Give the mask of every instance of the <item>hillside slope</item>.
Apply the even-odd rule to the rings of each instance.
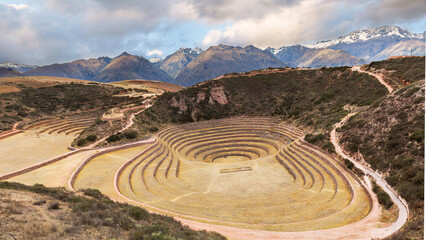
[[[168,82],[171,82],[173,79],[160,69],[154,66],[145,58],[129,54],[125,52],[120,55],[112,60],[102,71],[93,78],[94,81],[103,82],[111,82],[123,80],[135,79],[156,80]]]
[[[389,59],[382,61],[377,62],[373,62],[369,64],[362,67],[364,70],[374,72],[379,74],[383,76],[385,81],[391,85],[395,87],[403,86],[410,83],[421,80],[425,79],[425,57],[414,57],[401,57]]]
[[[85,189],[77,193],[66,191],[62,188],[47,188],[42,185],[26,186],[18,183],[0,182],[0,219],[2,226],[0,233],[0,239],[70,239],[126,239],[130,240],[149,239],[157,239],[224,240],[224,237],[216,233],[204,231],[196,231],[192,230],[170,217],[149,213],[144,209],[126,204],[115,202],[103,195],[98,190],[90,189]]]
[[[96,59],[90,59],[86,60],[84,59],[74,61],[69,63],[57,64],[49,65],[36,68],[33,69],[24,73],[25,76],[49,76],[71,78],[82,79],[87,80],[91,80],[103,69],[111,62],[111,59],[107,57],[101,57]]]
[[[348,113],[343,108],[346,104],[359,105],[368,105],[386,94],[386,90],[379,82],[369,75],[351,71],[350,68],[340,67],[342,68],[325,68],[314,70],[289,70],[284,72],[246,76],[233,76],[216,80],[212,80],[187,88],[175,93],[166,93],[159,97],[152,107],[137,116],[141,132],[150,133],[146,130],[153,126],[160,127],[165,124],[190,122],[241,115],[264,116],[280,116],[285,120],[299,124],[309,129],[331,129],[333,123],[337,122]]]
[[[269,67],[282,67],[285,65],[276,58],[270,52],[264,51],[252,46],[248,46],[244,48],[240,47],[235,47],[224,45],[220,45],[218,46],[210,47],[202,53],[182,69],[176,78],[175,83],[182,86],[189,86],[227,73],[240,72],[245,72],[257,69],[261,69]]]
[[[0,77],[14,77],[21,76],[23,75],[19,72],[10,68],[8,68],[0,67]]]
[[[72,113],[82,111],[94,110],[119,104],[125,104],[138,102],[141,98],[119,97],[112,96],[124,91],[126,91],[122,88],[109,85],[72,83],[70,84],[65,83],[60,85],[36,88],[24,88],[19,92],[12,92],[0,94],[0,110],[3,114],[0,117],[0,131],[5,130],[10,130],[15,123],[23,120],[30,121],[38,119]]]
[[[352,117],[339,131],[341,142],[349,152],[354,153],[360,152],[365,160],[375,169],[379,170],[387,175],[386,179],[389,184],[397,189],[401,195],[409,204],[411,212],[410,221],[401,234],[394,237],[400,239],[422,238],[423,221],[424,191],[424,134],[425,82],[422,80],[400,89],[385,97],[382,101],[375,104],[367,110]]]

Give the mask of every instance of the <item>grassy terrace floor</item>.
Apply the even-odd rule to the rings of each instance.
[[[157,211],[197,221],[244,228],[280,231],[302,231],[332,228],[349,224],[358,221],[366,216],[371,208],[370,197],[356,178],[352,175],[334,158],[300,139],[303,134],[301,130],[280,123],[279,118],[257,117],[247,118],[241,117],[173,126],[163,130],[156,134],[158,141],[149,147],[137,147],[118,151],[99,156],[90,161],[79,174],[74,185],[77,189],[86,188],[97,188],[106,194],[115,198],[119,195],[114,189],[114,175],[125,162],[134,157],[134,160],[125,166],[120,173],[117,186],[120,193],[131,200],[139,202]]]

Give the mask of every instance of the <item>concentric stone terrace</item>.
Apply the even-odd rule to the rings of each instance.
[[[291,126],[280,123],[279,119],[262,117],[251,118],[239,117],[173,126],[156,133],[157,142],[133,157],[117,171],[116,186],[117,191],[129,200],[139,202],[157,211],[197,221],[245,228],[281,231],[304,231],[337,227],[359,221],[369,213],[371,206],[371,200],[368,193],[355,176],[348,172],[340,162],[321,150],[301,140],[304,132]]]

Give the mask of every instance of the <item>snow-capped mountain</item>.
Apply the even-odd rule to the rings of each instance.
[[[194,54],[199,55],[203,50],[201,48],[197,47],[193,48],[188,48],[182,47],[178,49],[177,52],[182,52],[186,54]]]
[[[362,30],[358,30],[346,35],[342,36],[337,39],[333,40],[328,40],[319,42],[312,44],[305,44],[306,47],[315,48],[327,48],[331,46],[344,43],[349,44],[358,42],[365,41],[377,38],[392,37],[400,38],[405,39],[421,39],[425,37],[425,33],[413,33],[407,30],[401,28],[397,26],[384,26],[382,27],[374,27]]]
[[[312,48],[325,48],[337,50],[343,50],[356,57],[372,61],[377,61],[385,59],[392,56],[405,55],[411,55],[424,56],[425,50],[425,32],[421,33],[413,33],[396,26],[386,26],[382,27],[375,27],[362,30],[358,30],[346,35],[340,37],[334,40],[323,41],[313,44],[305,44],[304,46]]]
[[[149,61],[150,62],[154,64],[157,63],[161,62],[161,59],[160,58],[152,57],[154,58],[150,58]]]
[[[6,68],[10,68],[17,71],[21,73],[23,73],[30,70],[39,67],[35,65],[15,64],[17,63],[6,62],[2,62],[4,63],[0,63],[0,67]]]
[[[181,47],[175,52],[166,57],[164,60],[159,63],[160,68],[172,77],[175,78],[179,73],[183,67],[184,67],[190,62],[198,56],[203,51],[202,49],[197,47],[195,48],[189,48]]]

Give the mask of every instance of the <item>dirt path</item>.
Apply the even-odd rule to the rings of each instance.
[[[370,72],[362,70],[361,71],[361,66],[353,66],[352,69],[352,71],[357,71],[362,73],[366,73],[378,79],[379,82],[386,87],[389,93],[392,93],[394,89],[393,88],[392,86],[391,86],[386,82],[384,80],[379,74],[377,74]]]
[[[397,231],[404,225],[407,220],[409,213],[408,205],[387,183],[383,178],[380,173],[376,172],[372,170],[367,166],[357,161],[351,156],[343,150],[342,146],[340,146],[338,137],[336,131],[336,129],[340,127],[352,116],[357,113],[351,113],[335,125],[330,135],[330,140],[333,144],[337,153],[353,162],[355,166],[367,175],[373,178],[376,182],[390,197],[394,203],[398,208],[398,217],[396,221],[389,226],[385,228],[379,228],[376,230],[371,232],[371,238],[384,238],[389,236]]]
[[[132,114],[131,115],[127,124],[125,127],[115,132],[114,134],[121,132],[123,132],[132,126],[134,122],[133,123],[134,116],[138,114],[145,110],[147,108],[144,108],[139,111]],[[106,140],[109,136],[107,136],[97,141],[86,147],[84,148],[88,148],[90,149],[94,147],[100,143]],[[127,110],[122,110],[122,112],[126,111]]]

